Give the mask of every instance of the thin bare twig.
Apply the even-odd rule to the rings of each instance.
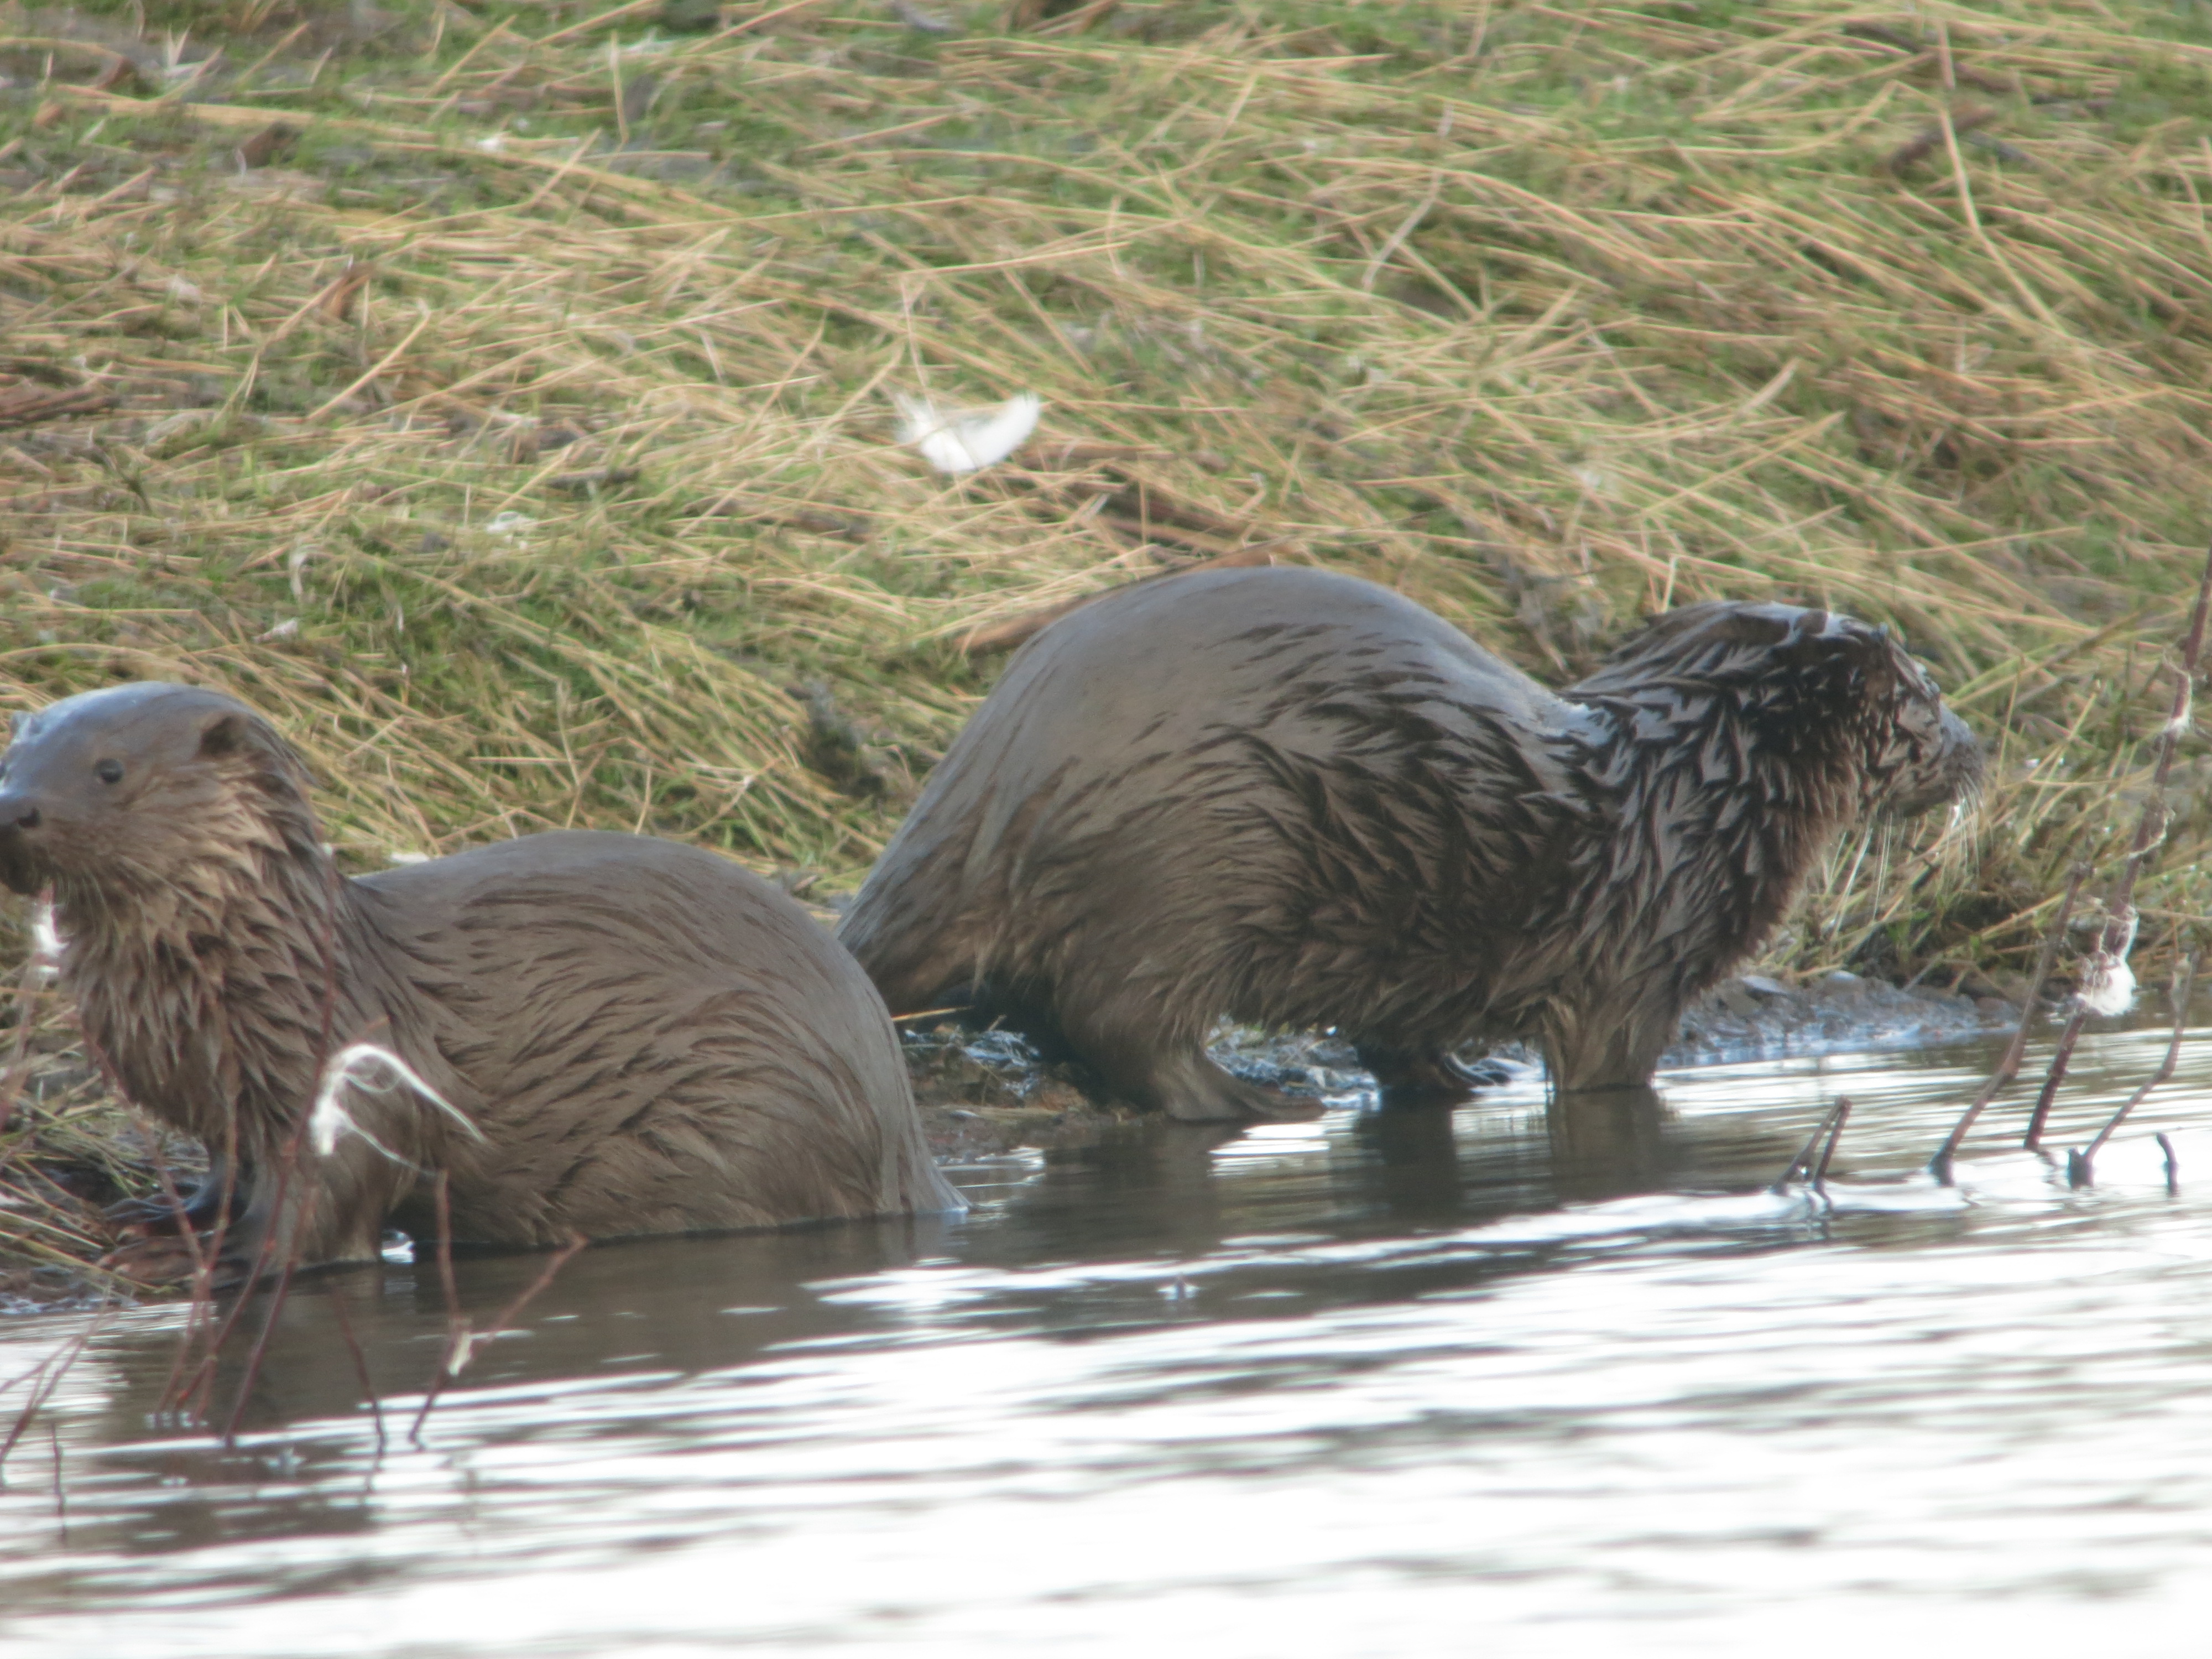
[[[167,1158],[157,1152],[154,1161],[156,1177],[193,1263],[187,1318],[174,1353],[170,1372],[156,1403],[156,1416],[170,1412],[181,1397],[181,1385],[197,1341],[211,1328],[213,1255],[204,1249]],[[220,1193],[227,1209],[230,1183],[226,1175]]]
[[[386,1449],[386,1437],[380,1401],[364,1352],[350,1320],[349,1299],[341,1288],[331,1287],[331,1299],[342,1334],[372,1413],[380,1457]]]
[[[2124,1102],[2085,1148],[2069,1150],[2068,1164],[2069,1184],[2078,1188],[2094,1183],[2094,1158],[2133,1110],[2155,1089],[2172,1079],[2176,1069],[2197,965],[2197,955],[2193,952],[2177,969],[2169,991],[2174,1019],[2169,1043],[2160,1067]]]
[[[1820,1150],[1817,1162],[1809,1172],[1809,1183],[1817,1190],[1825,1193],[1826,1178],[1830,1165],[1852,1110],[1852,1103],[1848,1097],[1838,1097],[1830,1115],[1831,1121],[1826,1140]]]
[[[226,1444],[233,1443],[289,1290],[319,1194],[313,1185],[306,1186],[296,1216],[288,1214],[287,1206],[306,1150],[312,1115],[302,1109],[283,1147],[265,1224],[235,1303],[206,1345],[195,1375],[177,1404],[179,1410],[204,1412],[211,1398],[219,1358],[268,1267],[281,1235],[284,1251],[267,1312],[247,1358],[245,1373],[222,1435]],[[320,1077],[331,1048],[337,1002],[336,936],[341,878],[333,866],[326,874],[326,907],[318,934],[323,974],[315,1076]],[[204,1262],[194,1248],[212,1308],[212,1274],[230,1224],[229,1186],[234,1177],[238,1114],[234,1108],[226,1119],[227,1152],[218,1224]]]
[[[2212,549],[2209,550],[2179,669],[2169,719],[2159,733],[2152,779],[2130,848],[2106,902],[2106,917],[2092,969],[2112,975],[2124,973],[2137,919],[2132,899],[2139,873],[2165,831],[2168,816],[2166,793],[2175,754],[2190,726],[2194,687],[2205,641],[2208,612],[2212,612]],[[2056,1094],[2091,1008],[2085,999],[2078,1003],[2063,1031],[2022,1143],[2028,1150],[2037,1150]]]
[[[1832,1152],[1833,1136],[1840,1133],[1841,1123],[1849,1115],[1850,1103],[1847,1097],[1839,1097],[1822,1117],[1800,1151],[1796,1154],[1768,1190],[1777,1194],[1784,1193],[1801,1175],[1817,1180],[1812,1174],[1816,1168],[1824,1172],[1827,1156],[1821,1152],[1825,1143],[1828,1152]]]
[[[449,1373],[457,1376],[471,1360],[476,1345],[495,1337],[511,1326],[525,1308],[549,1285],[570,1259],[591,1242],[581,1233],[573,1231],[568,1242],[550,1258],[539,1274],[480,1331],[467,1331],[464,1344],[448,1360]]]
[[[6,1461],[66,1374],[106,1322],[112,1310],[112,1304],[102,1307],[64,1349],[44,1360],[27,1375],[33,1379],[31,1392],[4,1439],[0,1439],[0,1471],[3,1471]],[[7,1387],[22,1379],[12,1379]]]
[[[254,1350],[249,1369],[258,1367],[258,1357],[287,1291],[298,1255],[299,1238],[312,1215],[317,1193],[309,1188],[296,1219],[289,1224],[286,1208],[294,1176],[304,1147],[308,1118],[303,1112],[288,1142],[279,1164],[265,1225],[235,1300],[210,1341],[195,1376],[179,1405],[180,1409],[204,1413],[211,1397],[218,1360],[270,1264],[279,1234],[286,1234],[276,1299]]]
[[[17,1097],[29,1071],[28,1040],[33,1020],[33,1000],[38,978],[44,965],[35,951],[27,954],[15,993],[15,1024],[6,1066],[0,1073],[0,1132],[5,1132],[12,1124]]]
[[[2016,1029],[1998,1066],[1984,1088],[1964,1112],[1929,1165],[1930,1173],[1942,1184],[1950,1184],[1954,1156],[1974,1122],[1998,1093],[2017,1076],[2043,987],[2090,867],[2078,862],[2070,869],[2068,883],[2054,921],[2041,945]]]
[[[52,1470],[52,1492],[57,1524],[64,1541],[67,1540],[66,1501],[63,1465],[64,1454],[57,1422],[50,1421],[48,1425]]]
[[[436,1253],[441,1284],[447,1312],[448,1339],[447,1349],[426,1389],[423,1401],[410,1430],[409,1443],[420,1447],[422,1429],[445,1383],[451,1354],[458,1349],[467,1326],[461,1315],[452,1258],[452,1240],[448,1174],[441,1169],[434,1182],[434,1207],[438,1230]]]
[[[449,1221],[441,1174],[438,1199],[438,1216],[441,1231],[439,1257],[448,1313],[448,1346],[439,1367],[426,1390],[424,1399],[410,1431],[410,1443],[421,1447],[421,1431],[447,1379],[459,1376],[474,1356],[475,1346],[507,1329],[525,1309],[553,1279],[568,1261],[590,1242],[581,1232],[572,1232],[568,1240],[548,1261],[534,1279],[479,1331],[460,1316],[452,1268]]]
[[[226,1446],[234,1444],[266,1355],[268,1346],[287,1299],[299,1258],[297,1247],[288,1249],[276,1285],[270,1294],[268,1311],[248,1355],[230,1413],[221,1436]],[[313,1194],[309,1193],[307,1206],[303,1206],[302,1220],[313,1203]],[[251,1294],[250,1287],[240,1296],[242,1304]]]

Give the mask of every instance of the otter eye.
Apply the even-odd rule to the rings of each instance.
[[[125,773],[121,762],[111,758],[98,761],[94,769],[96,776],[103,782],[112,784],[119,781]]]

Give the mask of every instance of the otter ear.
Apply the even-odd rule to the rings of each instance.
[[[1904,653],[1887,626],[1869,625],[1844,616],[1833,616],[1820,642],[1832,655],[1832,660],[1847,665],[1854,678],[1876,696],[1891,696],[1907,676],[1899,667]]]
[[[1812,608],[1799,611],[1790,617],[1782,637],[1784,641],[1793,647],[1809,643],[1840,641],[1859,629],[1850,619],[1822,608]]]
[[[250,737],[246,720],[237,713],[225,713],[210,722],[202,731],[198,753],[203,758],[234,755],[249,745]]]
[[[242,763],[243,774],[271,799],[295,793],[304,799],[309,784],[303,767],[283,739],[258,716],[242,708],[217,713],[201,727],[198,754],[203,759],[233,759]]]
[[[1796,619],[1790,634],[1792,644],[1806,643],[1856,659],[1881,654],[1887,651],[1887,629],[1869,626],[1845,614],[1821,609],[1806,611]]]

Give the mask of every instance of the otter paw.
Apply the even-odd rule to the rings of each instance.
[[[1188,1087],[1164,1095],[1168,1114],[1182,1122],[1297,1121],[1318,1118],[1326,1108],[1322,1101],[1251,1083],[1222,1072],[1217,1078],[1204,1079],[1199,1087]]]
[[[158,1195],[120,1200],[102,1209],[101,1215],[110,1229],[117,1233],[136,1236],[178,1233],[187,1227],[198,1231],[213,1218],[198,1214],[188,1200],[181,1208],[165,1195]]]
[[[1362,1045],[1356,1049],[1360,1063],[1376,1080],[1379,1103],[1388,1109],[1455,1105],[1471,1098],[1477,1090],[1506,1081],[1510,1075],[1503,1067],[1486,1059],[1468,1063],[1440,1048],[1425,1051],[1385,1049]]]
[[[173,1234],[187,1230],[200,1233],[210,1231],[222,1217],[226,1195],[229,1196],[231,1217],[234,1219],[240,1212],[237,1194],[226,1194],[226,1183],[211,1178],[177,1199],[161,1192],[121,1200],[105,1207],[101,1213],[109,1228],[119,1235]]]
[[[98,1268],[147,1288],[173,1289],[191,1282],[200,1266],[184,1235],[173,1231],[130,1237],[97,1261]],[[216,1280],[219,1284],[235,1279],[242,1264],[231,1264],[228,1273],[221,1259],[216,1264]]]

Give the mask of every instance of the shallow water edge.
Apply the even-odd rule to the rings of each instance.
[[[110,1315],[9,1462],[0,1497],[0,1634],[11,1655],[652,1655],[896,1645],[901,1653],[1122,1651],[1133,1642],[1243,1653],[1425,1654],[1493,1631],[1516,1652],[1741,1650],[1802,1638],[1808,1608],[1836,1638],[1999,1639],[2027,1654],[2081,1638],[2117,1652],[2163,1652],[2151,1632],[2201,1607],[2212,1558],[2212,1477],[2187,1449],[2211,1327],[2212,1203],[2191,1182],[2212,1166],[2212,1082],[2194,1032],[2183,1077],[2107,1150],[2093,1188],[2014,1149],[2015,1103],[1940,1188],[1921,1167],[1989,1061],[1984,1046],[1714,1065],[1666,1074],[1661,1099],[1581,1136],[1555,1134],[1534,1083],[1450,1113],[1375,1113],[1348,1099],[1316,1121],[1220,1133],[1158,1123],[1105,1126],[1090,1144],[990,1155],[956,1167],[970,1217],[611,1246],[580,1255],[441,1397],[412,1444],[406,1428],[449,1339],[445,1301],[427,1263],[348,1271],[301,1281],[278,1318],[236,1447],[149,1417],[173,1364],[180,1308]],[[2084,1044],[2060,1137],[2076,1142],[2157,1063],[2162,1035],[2115,1031]],[[1766,1188],[1838,1093],[1860,1103],[1826,1193]],[[487,1321],[543,1263],[489,1256],[456,1264],[461,1313]],[[0,1382],[76,1339],[87,1322],[49,1316],[0,1327]],[[2172,1140],[2182,1173],[2170,1193],[2154,1132]],[[368,1365],[373,1407],[343,1335],[349,1324]]]

